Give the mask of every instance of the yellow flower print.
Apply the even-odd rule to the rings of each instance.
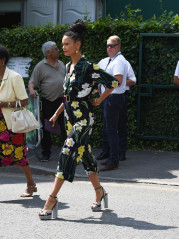
[[[89,117],[93,116],[92,115],[91,111],[90,113],[89,111]]]
[[[81,132],[82,128],[80,125],[76,125],[75,128],[75,130],[77,130]]]
[[[68,130],[67,131],[67,136],[69,134],[72,128],[72,126],[70,122],[68,120],[67,123]]]
[[[79,102],[75,101],[73,101],[71,105],[72,107],[76,109],[78,106],[79,108]]]
[[[115,88],[117,87],[119,83],[117,82],[119,81],[112,81],[112,87]]]
[[[6,126],[4,122],[0,121],[0,132],[4,132],[2,131],[6,130]]]
[[[83,155],[84,151],[85,151],[85,147],[84,146],[80,146],[78,149],[78,154]]]
[[[61,172],[57,172],[56,175],[58,178],[63,179],[64,179],[63,173]]]
[[[81,156],[80,154],[77,158],[77,162],[78,164],[81,159]]]
[[[72,126],[70,122],[68,120],[67,122],[67,126],[70,131],[72,128]]]
[[[91,145],[88,144],[88,151],[91,152]]]
[[[93,69],[95,70],[99,70],[99,65],[97,64],[93,64]]]
[[[87,120],[85,119],[83,121],[82,119],[80,123],[82,124],[80,125],[86,126],[87,124]]]
[[[74,111],[74,115],[78,118],[80,118],[82,116],[82,112],[78,109],[79,110]]]
[[[84,146],[80,146],[78,149],[78,152],[79,156],[77,158],[77,164],[81,159],[85,150],[85,147]]]
[[[22,159],[23,155],[23,147],[22,146],[15,149],[15,157],[19,159]]]
[[[1,152],[5,155],[10,155],[14,149],[13,146],[14,145],[4,144],[2,146],[3,151]]]

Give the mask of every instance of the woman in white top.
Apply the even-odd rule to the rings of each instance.
[[[32,196],[33,192],[37,192],[37,188],[32,176],[27,157],[26,158],[27,153],[26,134],[24,133],[12,133],[12,126],[10,118],[11,112],[14,110],[17,100],[20,100],[22,106],[26,106],[28,103],[28,97],[25,88],[24,82],[22,78],[19,74],[14,71],[10,70],[6,65],[9,59],[9,53],[6,47],[0,45],[0,167],[9,166],[14,165],[21,166],[22,169],[26,177],[27,182],[27,186],[26,190],[22,195],[21,193],[21,197],[27,197]]]

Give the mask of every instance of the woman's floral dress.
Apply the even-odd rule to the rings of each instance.
[[[26,157],[27,151],[26,138],[26,134],[22,133],[13,133],[10,129],[9,131],[7,127],[1,109],[0,110],[0,167],[13,165],[24,166],[28,165],[29,163]]]
[[[100,70],[98,65],[91,63],[85,58],[83,56],[76,65],[71,75],[68,73],[70,68],[70,62],[67,66],[67,72],[65,81],[64,86],[64,101],[65,105],[64,114],[67,133],[67,138],[64,144],[60,153],[59,158],[56,176],[67,181],[72,182],[74,178],[76,166],[81,161],[87,174],[98,172],[97,164],[94,155],[92,154],[91,147],[88,143],[90,136],[92,132],[92,127],[94,122],[93,107],[91,103],[93,96],[98,90],[98,83],[104,84],[108,88],[113,88],[118,86],[118,82],[115,78],[101,69]]]

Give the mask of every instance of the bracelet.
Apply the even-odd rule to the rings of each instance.
[[[8,108],[11,107],[11,102],[8,102]]]

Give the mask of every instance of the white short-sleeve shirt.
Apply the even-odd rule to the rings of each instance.
[[[127,75],[127,79],[132,81],[136,83],[136,77],[132,67],[130,63],[126,60],[127,62],[128,70]],[[126,90],[129,90],[131,88],[128,86],[126,86]]]
[[[127,62],[123,55],[122,56],[120,52],[118,52],[118,54],[112,58],[111,59],[110,63],[108,64],[110,58],[108,57],[107,57],[103,59],[98,63],[99,67],[107,72],[111,75],[113,76],[118,75],[123,75],[123,79],[122,84],[118,87],[117,87],[110,93],[113,94],[121,94],[125,92],[127,72]],[[105,90],[105,88],[102,84],[101,86],[101,92],[102,94]]]

